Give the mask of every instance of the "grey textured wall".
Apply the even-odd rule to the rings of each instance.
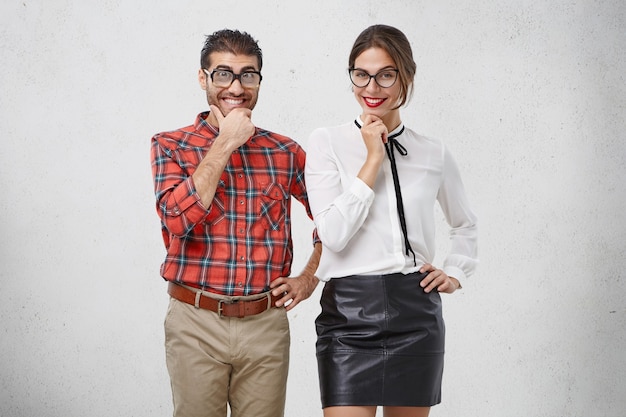
[[[263,127],[290,135],[306,146],[308,135],[315,127],[346,122],[358,114],[345,71],[349,49],[358,32],[373,23],[395,24],[411,38],[418,67],[415,98],[403,112],[403,120],[418,132],[443,139],[455,154],[480,221],[480,269],[460,293],[444,297],[448,336],[443,403],[433,409],[431,416],[623,416],[626,412],[626,318],[625,285],[626,71],[626,7],[622,1],[384,1],[254,2],[211,2],[194,0],[161,2],[4,0],[0,5],[0,126],[3,137],[0,155],[0,266],[0,416],[171,416],[169,384],[164,362],[162,324],[168,299],[158,270],[164,254],[153,200],[149,161],[149,140],[153,133],[189,124],[207,105],[195,78],[204,34],[226,27],[250,31],[259,41],[265,53],[264,80],[253,121]],[[319,293],[290,313],[293,340],[287,416],[321,416],[318,395],[313,320],[318,311]],[[296,209],[296,272],[308,258],[311,222]],[[446,230],[441,223],[440,255],[446,251]]]

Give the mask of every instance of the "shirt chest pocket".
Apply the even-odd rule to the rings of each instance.
[[[281,183],[262,183],[261,188],[262,192],[259,201],[260,218],[262,223],[266,229],[276,231],[282,230],[285,226],[285,221],[288,211],[289,195]]]

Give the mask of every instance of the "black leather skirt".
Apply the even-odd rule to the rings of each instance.
[[[440,403],[445,339],[445,328],[442,316],[441,298],[438,292],[425,293],[418,283],[426,274],[414,273],[409,275],[397,274],[378,276],[354,276],[332,279],[325,284],[320,302],[322,310],[316,321],[317,340],[316,347],[322,407],[346,405],[409,406],[430,406]]]

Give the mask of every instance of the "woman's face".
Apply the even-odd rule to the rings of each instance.
[[[368,76],[373,76],[379,74],[377,78],[381,84],[386,85],[395,74],[396,80],[389,88],[381,87],[374,79],[370,77],[369,81],[365,87],[358,87],[353,85],[354,96],[361,107],[363,111],[363,116],[370,114],[378,117],[384,120],[393,117],[395,113],[399,113],[398,109],[393,110],[398,105],[401,86],[397,73],[397,68],[395,63],[386,51],[380,48],[372,47],[362,52],[355,60],[354,65],[355,71],[352,72],[352,78],[358,77],[363,81],[356,84],[360,84],[367,82]]]

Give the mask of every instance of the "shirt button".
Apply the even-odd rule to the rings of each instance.
[[[244,229],[240,229],[239,232],[241,234],[245,233],[244,232]]]
[[[245,259],[244,256],[241,256],[240,259],[241,260],[243,261]]]
[[[238,173],[238,177],[241,178],[244,176],[240,173],[239,175]]]
[[[244,204],[244,201],[242,200],[240,200],[239,204],[242,205]]]
[[[238,287],[243,287],[243,284],[244,283],[240,282],[236,285],[238,285]]]

